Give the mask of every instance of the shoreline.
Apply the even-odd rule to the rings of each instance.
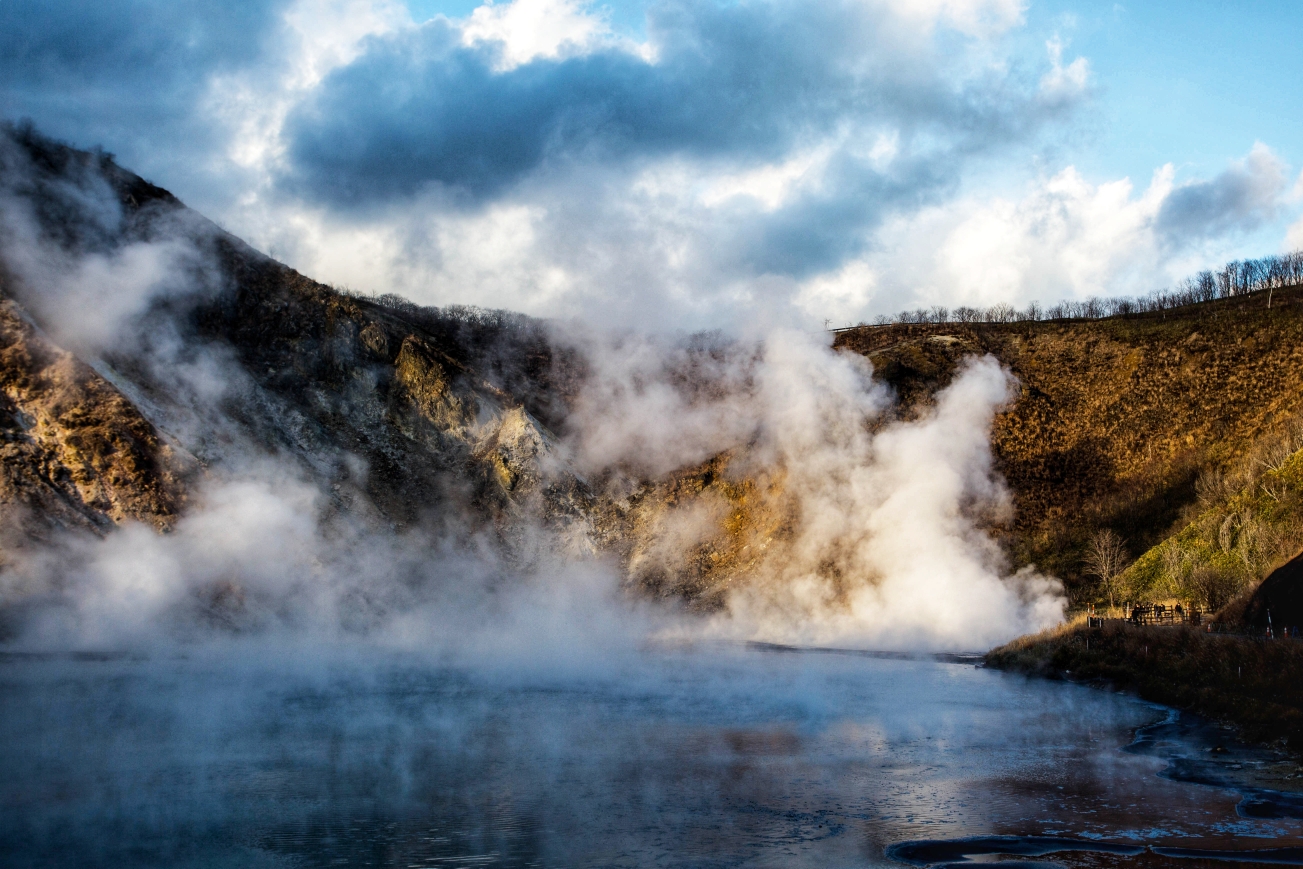
[[[1069,625],[1014,640],[986,653],[982,664],[994,669],[1043,678],[1065,680],[1097,688],[1122,692],[1221,724],[1231,725],[1245,742],[1286,751],[1295,758],[1303,758],[1303,642],[1296,640],[1271,640],[1213,633],[1189,626],[1138,626],[1109,622],[1104,626]]]

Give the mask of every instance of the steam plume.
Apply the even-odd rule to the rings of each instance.
[[[15,147],[6,141],[0,250],[12,293],[59,340],[84,355],[118,383],[195,464],[190,505],[167,536],[130,522],[99,539],[68,534],[12,563],[0,575],[0,610],[22,613],[19,641],[44,646],[165,644],[228,636],[362,640],[479,659],[633,647],[656,635],[974,649],[1062,618],[1059,584],[1027,568],[1013,574],[991,531],[1011,518],[1011,499],[992,463],[988,434],[995,413],[1010,399],[1014,382],[993,358],[973,359],[915,420],[892,420],[893,398],[862,357],[834,352],[823,337],[783,329],[747,339],[612,334],[573,324],[551,328],[555,347],[580,357],[584,374],[557,435],[483,390],[475,413],[432,396],[472,450],[527,455],[539,490],[568,486],[586,520],[557,524],[545,498],[529,496],[523,483],[508,500],[509,535],[482,518],[457,466],[447,470],[453,499],[402,530],[388,525],[358,493],[370,470],[358,457],[314,454],[245,362],[218,341],[198,342],[184,325],[194,306],[228,291],[229,276],[213,249],[218,230],[179,210],[129,221],[111,185],[92,168],[57,192],[39,184]],[[51,238],[35,208],[48,197],[84,216],[73,243]],[[697,613],[646,602],[655,575],[696,605]],[[266,413],[286,434],[260,439],[248,419]],[[696,489],[666,494],[685,469],[701,468]],[[618,533],[603,525],[609,516],[633,516]],[[623,560],[603,554],[618,537]]]

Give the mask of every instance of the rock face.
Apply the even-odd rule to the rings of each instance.
[[[0,524],[7,549],[29,540],[46,540],[56,529],[77,529],[99,534],[127,519],[144,522],[160,530],[167,529],[183,504],[184,465],[151,424],[123,394],[78,358],[55,345],[11,299],[0,300],[0,444],[3,462],[0,472]]]
[[[0,193],[37,230],[24,243],[40,245],[46,257],[113,256],[132,244],[156,244],[180,237],[199,255],[202,274],[188,280],[191,286],[145,306],[132,339],[75,355],[39,327],[40,312],[65,272],[32,277],[31,269],[0,261],[0,432],[6,457],[0,487],[0,522],[13,543],[46,538],[59,527],[101,533],[125,521],[140,521],[164,531],[186,504],[187,491],[212,468],[269,457],[289,462],[331,497],[333,507],[380,529],[401,529],[432,515],[455,516],[467,527],[508,527],[507,518],[526,500],[542,502],[541,515],[571,523],[588,497],[542,420],[556,417],[559,390],[548,379],[564,376],[538,324],[523,317],[460,309],[442,312],[391,299],[383,303],[339,293],[265,257],[191,212],[169,195],[118,168],[106,157],[72,150],[28,132],[8,130],[0,150]],[[108,216],[84,221],[78,202],[95,199]]]

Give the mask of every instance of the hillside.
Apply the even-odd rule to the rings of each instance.
[[[4,544],[12,547],[28,537],[44,541],[55,526],[100,532],[129,517],[165,530],[180,507],[184,466],[151,425],[121,393],[75,356],[54,345],[11,299],[0,301],[0,439],[3,458],[0,501],[10,507],[0,515]]]
[[[0,256],[0,413],[6,452],[0,514],[4,556],[0,563],[0,634],[4,633],[6,598],[21,599],[31,581],[3,571],[30,552],[137,521],[167,532],[207,483],[264,464],[327,495],[323,519],[345,538],[363,528],[399,548],[413,534],[430,546],[468,549],[523,566],[544,554],[539,542],[613,554],[637,588],[715,608],[732,579],[747,572],[790,516],[777,484],[730,474],[727,452],[650,479],[636,479],[616,467],[590,481],[577,471],[559,441],[588,370],[582,351],[539,320],[505,312],[421,307],[397,297],[360,298],[312,280],[255,250],[101,154],[80,151],[25,130],[0,135],[0,186],[16,212],[31,208],[34,226],[8,227],[10,249],[38,248],[42,259],[65,263],[61,270],[25,279]],[[85,260],[99,273],[138,247],[164,251],[179,238],[183,245],[181,288],[145,302],[107,347],[84,342],[59,306],[62,284],[78,284]],[[685,530],[684,516],[706,515],[720,519],[720,532]],[[99,196],[113,215],[106,225],[85,206]]]
[[[1259,441],[1284,428],[1303,408],[1303,288],[1275,290],[1269,311],[1266,293],[1204,303],[1166,312],[1105,319],[984,324],[935,324],[864,327],[839,333],[836,346],[868,356],[881,376],[898,390],[907,414],[950,380],[960,359],[970,353],[992,353],[1011,369],[1022,385],[1014,406],[998,417],[992,439],[999,466],[1014,493],[1017,510],[1007,541],[1019,562],[1033,562],[1082,588],[1082,552],[1092,532],[1111,527],[1125,539],[1132,557],[1137,557],[1183,526],[1199,503],[1196,482],[1231,467]]]
[[[0,135],[0,194],[4,196],[7,261],[0,257],[0,432],[4,438],[4,477],[0,481],[1,578],[10,589],[25,582],[2,574],[31,551],[137,521],[167,533],[215,478],[270,464],[321,492],[327,537],[357,534],[360,527],[398,543],[414,532],[522,565],[539,558],[548,544],[615,560],[629,585],[642,593],[685,600],[701,610],[760,577],[817,578],[834,605],[875,579],[872,559],[864,576],[864,528],[838,530],[819,516],[828,504],[851,497],[858,484],[838,462],[871,460],[860,416],[840,434],[819,432],[815,415],[796,427],[791,441],[810,447],[821,464],[800,467],[802,452],[755,451],[762,429],[733,429],[711,450],[684,448],[677,464],[639,466],[635,453],[597,468],[581,470],[576,461],[584,414],[619,413],[581,407],[595,378],[593,350],[564,328],[507,312],[421,307],[395,297],[368,298],[336,291],[260,253],[101,154],[79,151],[18,129]],[[1094,593],[1082,575],[1082,548],[1092,533],[1110,527],[1140,556],[1205,511],[1226,511],[1244,464],[1279,435],[1302,409],[1303,289],[1277,290],[1268,311],[1265,298],[1249,295],[1156,314],[1087,320],[973,324],[892,325],[839,332],[836,349],[866,356],[899,401],[871,423],[876,432],[898,420],[927,420],[962,359],[992,354],[1019,378],[1019,394],[994,423],[992,448],[1014,499],[1011,519],[978,505],[974,520],[1004,543],[1009,564],[961,535],[986,571],[1012,570],[1030,563],[1065,579],[1078,600]],[[718,405],[754,409],[758,377],[755,348],[697,336],[666,354],[656,375],[682,397],[681,413]],[[160,289],[115,302],[124,309],[87,310],[86,289],[113,283],[117,268],[160,274]],[[766,426],[790,424],[788,407],[770,408]],[[838,515],[837,521],[864,524],[861,517]],[[980,474],[985,443],[973,455]]]
[[[457,517],[448,533],[478,533],[484,526],[509,532],[503,516],[528,499],[547,502],[542,513],[563,526],[586,496],[575,479],[543,481],[539,461],[553,440],[542,420],[555,423],[566,390],[550,379],[567,368],[528,318],[473,311],[419,309],[401,300],[358,299],[318,283],[264,256],[184,207],[171,195],[120,169],[105,155],[81,152],[20,130],[0,148],[0,164],[10,205],[32,206],[34,226],[6,227],[10,236],[28,232],[46,260],[90,261],[101,272],[134,250],[164,250],[179,234],[197,274],[184,276],[183,291],[147,303],[125,339],[103,348],[84,344],[81,334],[53,335],[41,324],[67,320],[55,291],[23,281],[17,268],[0,261],[0,416],[6,449],[0,515],[9,554],[69,529],[102,534],[128,518],[168,529],[209,469],[270,458],[288,461],[329,495],[333,510],[377,528],[400,531],[433,513]],[[90,213],[84,201],[95,195],[113,197],[122,210],[106,223]],[[65,265],[47,280],[76,283],[81,276]]]

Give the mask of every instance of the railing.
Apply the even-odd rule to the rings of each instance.
[[[1203,615],[1198,609],[1187,611],[1179,606],[1173,607],[1160,604],[1133,607],[1128,621],[1136,625],[1174,625],[1183,624],[1200,625],[1203,620]]]
[[[1096,615],[1087,615],[1087,627],[1097,628],[1104,627],[1106,622],[1123,623],[1134,625],[1155,626],[1198,625],[1204,624],[1207,615],[1197,609],[1187,610],[1181,607],[1158,604],[1132,606],[1129,617],[1115,618]]]
[[[1303,639],[1303,627],[1289,626],[1275,626],[1270,629],[1239,624],[1230,624],[1211,621],[1209,615],[1197,609],[1177,612],[1175,607],[1159,605],[1134,606],[1130,616],[1123,618],[1094,615],[1087,615],[1087,628],[1104,628],[1107,624],[1141,626],[1173,626],[1180,625],[1203,626],[1208,633],[1254,640],[1272,640]]]

